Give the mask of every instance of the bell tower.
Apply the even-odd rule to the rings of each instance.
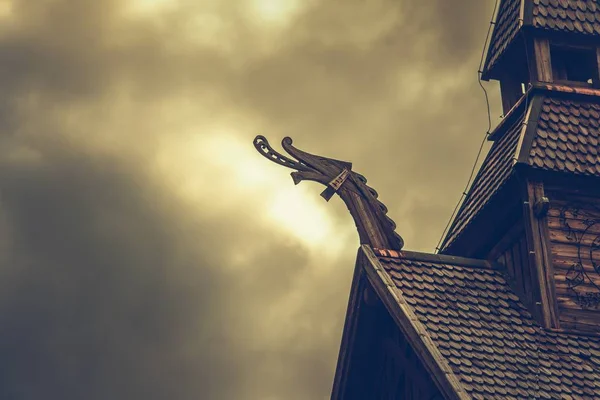
[[[530,84],[539,83],[555,83],[580,87],[600,87],[598,68],[598,48],[600,7],[595,0],[502,0],[500,5],[482,74],[484,80],[494,79],[500,81],[504,112],[507,113],[523,94]]]
[[[545,328],[557,330],[600,333],[600,4],[595,0],[501,0],[482,73],[482,79],[500,81],[504,118],[490,135],[493,145],[471,187],[445,239],[441,253],[458,256],[486,258],[505,272],[513,287],[529,310]]]

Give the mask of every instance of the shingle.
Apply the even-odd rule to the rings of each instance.
[[[499,10],[488,50],[484,71],[488,72],[494,68],[502,56],[512,44],[519,40],[519,32],[523,22],[531,25],[537,29],[558,32],[567,32],[584,36],[600,35],[600,7],[595,0],[503,0],[500,4]]]
[[[557,171],[568,172],[580,175],[589,175],[600,176],[600,159],[595,155],[599,152],[600,134],[600,106],[592,100],[581,100],[547,97],[543,103],[536,132],[529,153],[529,162],[533,167]],[[548,123],[555,120],[555,124]]]
[[[444,247],[448,247],[456,239],[482,210],[489,201],[499,190],[509,178],[513,170],[513,160],[522,130],[523,114],[513,124],[508,131],[495,141],[490,150],[470,188],[467,195],[452,224],[444,243]]]
[[[600,338],[545,330],[539,326],[513,292],[500,271],[478,267],[454,265],[449,261],[415,262],[401,252],[397,258],[381,252],[379,259],[386,271],[393,280],[400,295],[411,308],[437,348],[473,399],[508,398],[537,398],[541,399],[572,398],[592,399],[600,387],[600,374],[596,372],[600,362]]]
[[[588,35],[596,35],[600,34],[600,7],[598,7],[595,0],[567,0],[553,1],[533,0],[533,25],[538,28],[557,31],[570,32]]]
[[[501,2],[499,11],[493,34],[490,42],[486,64],[484,69],[488,70],[492,68],[516,36],[519,30],[519,17],[521,0],[507,0]]]

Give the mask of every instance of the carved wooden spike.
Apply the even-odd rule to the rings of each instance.
[[[386,215],[387,209],[377,198],[377,192],[373,189],[366,185],[366,179],[361,175],[352,171],[352,163],[318,156],[305,152],[294,147],[292,139],[288,137],[283,139],[282,146],[292,158],[283,155],[274,150],[264,136],[257,136],[254,140],[254,145],[260,154],[269,160],[281,165],[296,170],[291,173],[294,183],[297,184],[304,180],[316,181],[327,187],[320,195],[328,201],[337,192],[348,208],[355,222],[359,235],[361,244],[368,244],[375,248],[401,250],[404,244],[402,237],[395,232],[396,224]]]

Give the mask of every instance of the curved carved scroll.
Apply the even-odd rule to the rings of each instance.
[[[259,135],[254,140],[254,145],[258,152],[270,161],[294,170],[291,174],[295,185],[304,180],[316,181],[327,187],[321,194],[327,201],[337,192],[348,208],[356,224],[362,244],[369,244],[373,247],[396,250],[401,250],[404,244],[402,237],[395,232],[396,224],[387,215],[387,207],[379,201],[377,192],[368,186],[365,177],[353,171],[351,163],[315,155],[305,152],[294,147],[292,139],[287,137],[282,140],[282,147],[292,158],[275,151],[264,136]]]
[[[589,205],[569,204],[560,210],[560,224],[566,231],[566,237],[577,249],[577,259],[568,270],[565,277],[569,291],[573,296],[574,300],[583,308],[599,308],[600,302],[600,209]]]

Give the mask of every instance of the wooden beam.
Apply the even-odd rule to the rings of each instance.
[[[553,82],[550,48],[549,40],[545,38],[534,38],[534,49],[536,68],[537,76],[537,80],[543,82]]]
[[[430,262],[472,267],[482,269],[493,269],[486,260],[472,258],[468,258],[449,255],[441,254],[434,254],[402,250],[404,251],[399,252],[400,258],[418,261]]]
[[[527,110],[525,118],[523,122],[524,124],[522,133],[518,143],[514,158],[516,163],[520,163],[529,165],[530,150],[536,135],[540,116],[544,100],[544,96],[535,96],[531,101],[529,109]]]
[[[418,319],[392,281],[375,254],[369,246],[363,245],[361,249],[361,255],[362,263],[368,279],[386,307],[391,316],[421,361],[440,391],[447,400],[470,400],[469,396],[445,359],[442,355],[422,324]]]
[[[594,82],[594,87],[599,88],[600,86],[600,46],[596,47],[596,64]]]
[[[528,247],[533,253],[530,261],[536,277],[540,297],[536,299],[540,308],[542,325],[546,328],[559,328],[558,307],[557,309],[554,279],[554,272],[550,250],[550,243],[548,230],[547,215],[540,218],[536,217],[534,211],[534,204],[540,199],[544,197],[544,190],[542,182],[536,182],[526,181],[527,193],[527,203],[524,209],[527,220],[529,224]]]

